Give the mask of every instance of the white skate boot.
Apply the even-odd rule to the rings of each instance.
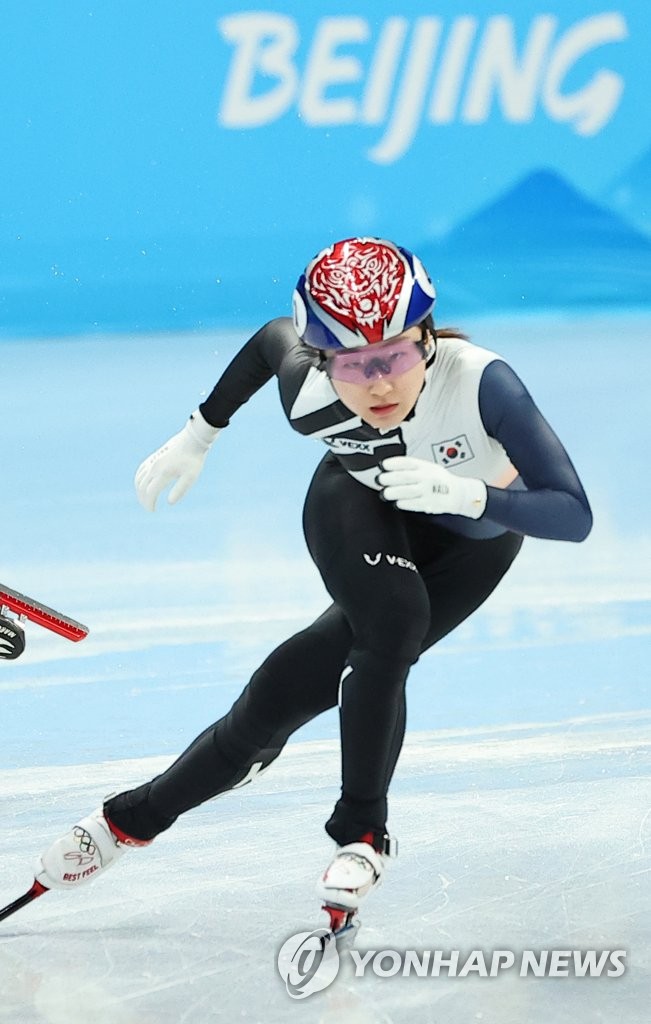
[[[378,851],[371,843],[363,841],[352,843],[340,847],[318,882],[316,888],[317,894],[324,902],[324,907],[330,918],[331,929],[335,934],[356,926],[356,918],[360,903],[366,895],[382,883],[387,858],[396,856],[397,850],[397,841],[385,835],[384,840],[384,850]]]
[[[77,824],[39,857],[35,866],[35,880],[45,889],[74,887],[87,881],[107,868],[122,856],[128,846],[146,846],[150,842],[131,839],[107,821],[101,807]]]

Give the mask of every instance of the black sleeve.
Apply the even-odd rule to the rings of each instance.
[[[528,490],[504,489],[489,486],[485,517],[515,532],[543,538],[577,541],[585,539],[592,527],[592,515],[586,495],[573,465],[562,443],[540,412],[523,383],[509,366],[499,359],[487,366],[482,375],[479,392],[480,413],[487,433],[501,443]]]
[[[278,375],[282,363],[291,352],[298,358],[305,347],[301,345],[290,318],[282,317],[269,322],[248,340],[228,366],[208,397],[200,406],[200,412],[209,424],[216,427],[225,427],[234,413],[274,376]],[[308,372],[309,366],[317,360],[318,356],[307,353],[304,358],[303,376]]]

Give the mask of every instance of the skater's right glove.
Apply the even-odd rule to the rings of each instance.
[[[172,505],[179,501],[187,492],[200,475],[206,455],[221,429],[209,425],[197,409],[191,415],[184,428],[144,461],[138,468],[135,478],[135,486],[138,499],[146,510],[153,512],[159,495],[169,484],[173,483],[167,501]]]

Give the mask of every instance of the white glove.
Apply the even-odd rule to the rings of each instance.
[[[159,495],[170,483],[175,482],[168,497],[168,503],[172,505],[179,501],[186,493],[196,480],[201,472],[206,455],[221,429],[209,425],[197,409],[191,415],[184,428],[144,461],[138,468],[135,478],[135,486],[138,499],[146,510],[153,512]]]
[[[405,456],[395,456],[382,460],[382,471],[376,479],[382,488],[381,495],[385,500],[394,502],[399,509],[434,514],[455,514],[477,519],[484,513],[487,499],[486,485],[481,479],[461,477],[438,465],[424,460]]]

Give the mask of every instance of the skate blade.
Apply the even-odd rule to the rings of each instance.
[[[7,608],[12,612],[68,639],[77,642],[85,638],[89,632],[88,627],[81,623],[35,600],[0,583],[0,605]]]
[[[324,904],[322,908],[329,916],[329,931],[322,941],[322,946],[332,940],[336,941],[338,947],[345,948],[350,947],[354,944],[361,922],[357,911],[331,904]]]

